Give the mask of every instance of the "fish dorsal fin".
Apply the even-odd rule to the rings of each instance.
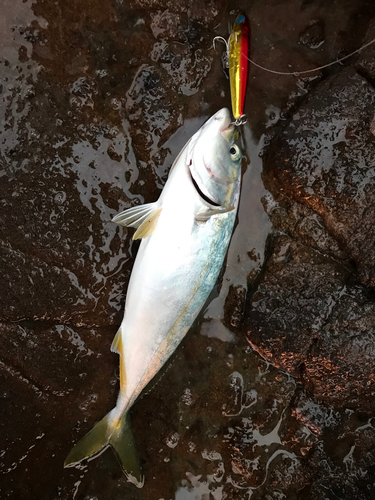
[[[235,205],[230,207],[219,207],[216,209],[210,209],[204,212],[203,212],[196,214],[196,220],[201,222],[205,222],[211,217],[215,215],[218,215],[227,213],[232,211],[235,209]]]
[[[144,238],[151,235],[154,231],[156,227],[160,214],[162,210],[162,207],[159,207],[150,214],[147,217],[138,228],[136,232],[133,236],[133,240]]]
[[[116,215],[111,221],[114,222],[125,227],[127,226],[137,228],[137,230],[133,237],[133,240],[144,238],[152,234],[156,227],[156,225],[162,209],[157,203],[151,203],[130,208]]]

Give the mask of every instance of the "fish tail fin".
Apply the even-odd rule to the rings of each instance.
[[[142,474],[138,455],[131,427],[130,419],[127,413],[121,418],[121,422],[110,437],[109,443],[113,449],[128,480],[141,489],[144,483],[144,478]]]
[[[64,463],[64,467],[70,467],[78,464],[85,459],[98,454],[108,446],[112,447],[128,480],[138,487],[143,487],[143,478],[140,467],[139,460],[130,424],[130,420],[127,413],[119,417],[115,407],[98,423],[75,445],[68,455]]]
[[[103,448],[108,446],[112,428],[111,423],[111,411],[87,433],[72,449],[68,455],[64,463],[64,467],[75,466],[83,460],[99,453]]]

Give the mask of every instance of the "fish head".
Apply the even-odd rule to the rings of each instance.
[[[214,206],[229,206],[231,203],[231,199],[233,191],[233,186],[238,179],[241,167],[241,151],[237,143],[238,134],[232,121],[230,112],[227,108],[223,108],[210,118],[191,139],[187,153],[187,160],[193,180],[199,189]]]

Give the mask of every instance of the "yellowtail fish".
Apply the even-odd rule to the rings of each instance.
[[[245,16],[241,14],[236,19],[233,25],[229,39],[228,55],[229,59],[229,74],[231,95],[232,109],[233,114],[238,124],[242,123],[240,118],[244,116],[244,106],[246,90],[248,70],[249,33],[249,27],[248,22]]]
[[[136,228],[133,239],[142,239],[132,272],[128,288],[123,321],[113,341],[111,350],[120,355],[120,391],[116,406],[70,451],[64,466],[72,466],[110,446],[116,454],[129,481],[141,487],[143,480],[132,435],[128,413],[139,395],[176,349],[199,313],[215,283],[223,263],[234,225],[240,192],[241,162],[241,151],[235,140],[235,128],[228,109],[223,108],[210,118],[186,144],[172,166],[169,177],[159,198],[156,202],[130,208],[115,216],[113,221],[121,225]]]

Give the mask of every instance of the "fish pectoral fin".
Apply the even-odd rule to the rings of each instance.
[[[205,222],[210,218],[215,215],[219,215],[227,213],[232,211],[235,209],[235,205],[230,207],[219,207],[216,209],[210,209],[204,212],[203,212],[196,214],[196,220],[200,222]]]
[[[150,203],[132,207],[126,210],[121,212],[112,218],[112,222],[114,222],[125,227],[127,226],[130,227],[139,228],[145,220],[157,210],[159,204],[155,203]]]
[[[138,228],[133,236],[133,240],[141,239],[150,236],[154,231],[156,227],[160,214],[162,210],[162,207],[159,207],[154,210],[147,217]]]
[[[134,240],[145,238],[153,233],[156,227],[162,209],[157,202],[154,203],[146,204],[130,208],[116,215],[111,221],[114,222],[125,227],[125,226],[138,228],[133,237]]]

